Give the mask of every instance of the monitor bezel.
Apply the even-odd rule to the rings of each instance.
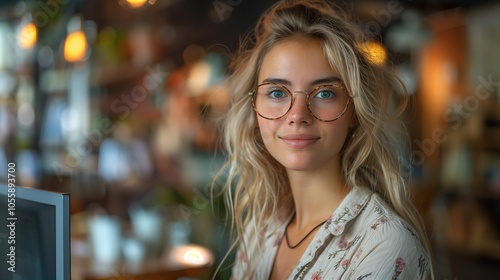
[[[56,280],[64,280],[71,279],[71,253],[70,222],[70,197],[69,193],[64,193],[19,186],[15,186],[15,198],[30,201],[36,203],[54,206],[55,210],[56,258]],[[8,186],[4,184],[0,184],[0,195],[7,197],[8,193]]]

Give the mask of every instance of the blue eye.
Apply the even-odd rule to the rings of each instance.
[[[272,98],[278,99],[283,98],[287,96],[287,94],[281,90],[272,90],[267,94]]]
[[[327,98],[331,98],[335,95],[332,91],[326,90],[322,90],[318,92],[317,92],[314,97],[322,98],[323,99]]]

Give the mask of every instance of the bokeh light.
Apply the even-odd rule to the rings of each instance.
[[[64,58],[69,62],[75,62],[83,60],[85,57],[87,49],[87,45],[85,35],[81,30],[70,33],[66,39],[64,46]]]
[[[37,39],[37,28],[35,24],[31,22],[24,24],[20,29],[18,37],[19,46],[24,49],[29,49],[33,47],[36,43]]]
[[[362,50],[369,62],[376,65],[384,65],[387,59],[387,54],[386,50],[382,44],[378,42],[374,41],[367,41],[369,42],[364,42],[358,45],[359,49]]]

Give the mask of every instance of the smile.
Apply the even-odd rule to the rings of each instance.
[[[286,136],[280,137],[280,138],[284,143],[293,148],[299,149],[308,147],[315,143],[320,138],[318,137],[307,135],[288,135]]]

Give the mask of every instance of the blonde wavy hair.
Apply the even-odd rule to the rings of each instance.
[[[263,234],[270,220],[278,211],[284,197],[290,192],[287,175],[283,167],[267,152],[257,129],[257,122],[248,93],[256,84],[263,58],[273,46],[286,39],[299,36],[319,41],[330,64],[340,75],[353,100],[357,124],[351,131],[341,152],[343,174],[349,186],[369,186],[392,206],[399,215],[416,229],[429,256],[431,252],[419,214],[412,204],[407,187],[409,147],[404,125],[400,117],[408,102],[408,95],[403,84],[390,67],[377,65],[370,63],[365,52],[359,46],[365,40],[359,26],[344,13],[326,1],[280,1],[269,9],[258,21],[251,37],[247,37],[232,65],[229,86],[232,97],[232,103],[223,123],[224,139],[228,160],[214,180],[214,187],[224,195],[231,217],[231,230],[236,233],[232,249],[239,245],[247,249],[259,244],[257,238],[251,238],[257,244],[246,244],[245,231]],[[260,259],[256,254],[253,259]],[[431,279],[433,274],[431,264]]]

